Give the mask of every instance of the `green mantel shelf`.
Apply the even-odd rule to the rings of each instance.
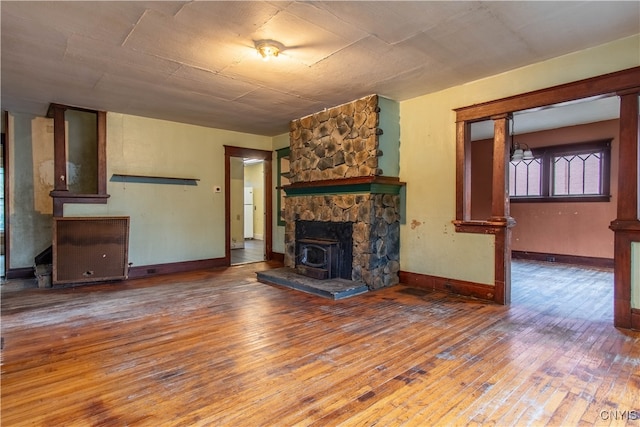
[[[376,176],[370,177],[358,177],[339,179],[314,181],[310,182],[299,182],[281,187],[288,196],[320,195],[353,193],[388,194],[396,195],[399,194],[401,188],[407,184],[394,177]]]

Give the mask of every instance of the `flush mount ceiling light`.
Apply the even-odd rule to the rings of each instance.
[[[272,58],[276,58],[283,49],[283,45],[281,43],[271,40],[263,40],[255,42],[255,47],[257,51],[265,62]]]

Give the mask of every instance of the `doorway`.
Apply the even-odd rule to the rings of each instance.
[[[501,304],[509,304],[511,289],[511,232],[514,222],[510,214],[510,203],[503,190],[508,182],[508,158],[510,154],[508,120],[512,112],[543,107],[560,103],[572,102],[578,99],[617,95],[620,107],[618,169],[619,184],[616,220],[611,221],[609,227],[614,233],[614,326],[626,328],[640,328],[640,310],[632,306],[632,249],[640,240],[638,229],[638,167],[639,87],[640,66],[591,78],[497,100],[456,109],[456,218],[453,222],[457,232],[490,234],[494,235],[494,273],[493,300]],[[471,143],[471,124],[485,119],[492,119],[495,131],[493,146],[495,163],[492,172],[493,188],[500,189],[492,192],[490,221],[471,221],[470,155]]]
[[[225,260],[227,265],[231,265],[268,260],[272,259],[272,194],[272,151],[225,146]]]
[[[265,260],[264,228],[265,214],[264,191],[264,163],[263,159],[232,157],[231,162],[231,265],[235,265],[263,261]]]

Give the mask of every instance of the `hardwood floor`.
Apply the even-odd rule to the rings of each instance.
[[[166,426],[411,425],[638,425],[640,417],[640,334],[612,327],[612,270],[523,262],[513,262],[513,305],[506,307],[400,285],[336,302],[297,291],[257,283],[254,272],[278,265],[266,263],[133,280],[122,283],[59,289],[37,289],[32,282],[10,282],[2,287],[2,425],[83,426]]]

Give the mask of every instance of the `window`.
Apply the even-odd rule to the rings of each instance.
[[[284,214],[285,202],[284,204],[285,194],[281,187],[289,184],[289,162],[290,148],[286,147],[281,149],[277,150],[277,157],[278,161],[277,172],[277,208],[278,216],[277,223],[280,227],[286,225]]]
[[[525,201],[609,201],[610,197],[609,191],[610,155],[611,139],[594,142],[544,147],[533,150],[534,156],[532,160],[511,161],[509,165],[509,193],[512,202]]]
[[[542,164],[541,158],[535,158],[531,160],[511,161],[509,166],[510,192],[510,197],[538,197],[542,195],[541,188]]]

